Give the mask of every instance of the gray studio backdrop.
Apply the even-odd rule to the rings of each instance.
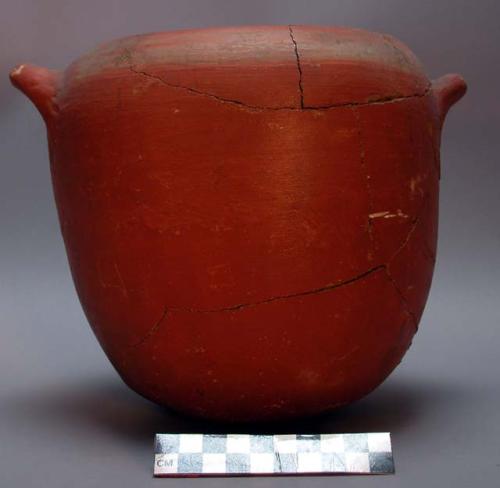
[[[246,487],[289,486],[419,486],[496,486],[500,475],[500,424],[499,347],[500,257],[499,194],[500,106],[498,96],[500,69],[499,3],[495,0],[349,0],[295,1],[85,0],[2,0],[0,23],[0,439],[0,487],[131,486],[228,486],[234,482]],[[386,477],[152,481],[152,436],[155,431],[218,429],[185,419],[177,418],[127,390],[109,365],[86,323],[72,285],[60,236],[50,184],[44,125],[32,105],[8,84],[7,73],[15,64],[26,61],[59,69],[101,41],[136,33],[194,27],[239,24],[287,24],[291,23],[350,25],[390,33],[407,43],[424,63],[431,78],[453,71],[463,74],[470,86],[469,94],[450,112],[443,136],[440,238],[437,268],[429,302],[413,346],[396,372],[374,393],[357,404],[324,418],[269,429],[312,431],[392,431],[397,475]]]

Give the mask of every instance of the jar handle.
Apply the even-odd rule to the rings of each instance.
[[[57,113],[57,108],[55,99],[61,75],[59,71],[52,70],[28,64],[21,64],[10,72],[10,79],[13,85],[25,94],[32,102],[41,114],[47,125],[51,123]]]
[[[461,75],[455,74],[447,74],[433,81],[431,89],[436,98],[439,112],[440,119],[442,124],[450,108],[464,96],[467,90],[467,84]]]

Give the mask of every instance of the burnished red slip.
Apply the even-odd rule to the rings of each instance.
[[[278,419],[326,411],[361,398],[381,383],[401,360],[415,333],[428,294],[435,260],[438,208],[439,152],[441,128],[448,109],[465,93],[466,85],[459,75],[449,75],[430,83],[412,52],[391,36],[354,29],[308,26],[265,26],[180,31],[134,36],[104,44],[60,72],[22,64],[11,73],[12,82],[36,104],[47,125],[53,183],[61,227],[76,288],[89,322],[107,355],[128,386],[153,401],[195,415],[226,420]]]

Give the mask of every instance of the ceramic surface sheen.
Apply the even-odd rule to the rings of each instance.
[[[389,36],[353,29],[295,26],[194,30],[136,36],[112,42],[79,59],[61,74],[24,64],[11,73],[11,79],[36,105],[47,123],[53,183],[63,235],[77,292],[89,321],[107,355],[126,383],[148,399],[192,414],[227,420],[257,420],[318,413],[360,398],[381,383],[402,359],[418,326],[431,283],[436,251],[440,131],[447,109],[465,93],[465,84],[458,75],[448,75],[431,84],[409,48]]]

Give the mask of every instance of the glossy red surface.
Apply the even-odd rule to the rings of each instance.
[[[82,305],[100,343],[123,379],[135,390],[153,401],[196,415],[227,420],[257,420],[318,413],[358,399],[380,384],[401,360],[417,328],[430,287],[436,251],[440,130],[447,109],[465,93],[465,83],[455,74],[430,84],[413,54],[397,40],[384,35],[351,29],[294,26],[225,28],[152,34],[114,41],[77,60],[61,75],[25,64],[12,72],[11,80],[35,102],[47,123],[55,197],[71,269]]]

